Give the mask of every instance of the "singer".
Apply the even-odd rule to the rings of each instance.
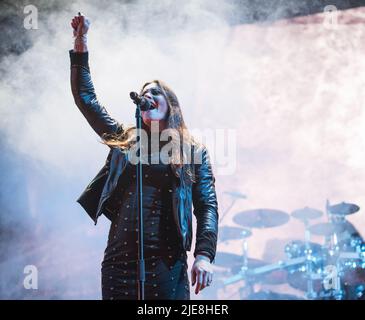
[[[212,283],[212,264],[215,258],[218,228],[218,206],[215,188],[215,180],[207,149],[193,139],[186,127],[177,97],[166,84],[158,80],[143,84],[139,96],[149,102],[150,110],[142,111],[142,128],[146,133],[149,143],[156,134],[159,138],[164,130],[174,130],[179,136],[172,135],[172,143],[180,146],[177,152],[172,152],[172,160],[167,164],[160,161],[162,147],[168,143],[159,141],[157,151],[148,144],[148,148],[141,153],[146,152],[148,163],[143,163],[143,195],[144,255],[146,268],[145,299],[173,299],[186,300],[190,299],[189,280],[187,270],[187,251],[191,250],[192,234],[192,205],[197,223],[196,238],[194,254],[195,260],[191,269],[191,280],[197,294]],[[130,162],[128,155],[136,142],[134,127],[126,127],[113,119],[97,99],[91,78],[88,60],[87,35],[90,25],[89,19],[79,13],[71,22],[74,39],[74,49],[70,50],[71,70],[71,88],[75,103],[90,125],[110,149],[105,165],[83,192],[78,201],[96,224],[99,216],[103,213],[111,222],[107,245],[101,267],[102,298],[110,300],[123,299],[137,299],[137,279],[138,239],[136,179],[136,165]],[[186,151],[191,149],[193,156],[200,155],[201,162],[188,162],[181,160],[187,158]]]

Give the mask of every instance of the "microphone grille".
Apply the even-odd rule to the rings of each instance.
[[[133,99],[137,98],[138,96],[139,95],[135,92],[130,92],[130,98]]]

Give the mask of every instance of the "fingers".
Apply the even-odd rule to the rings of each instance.
[[[71,24],[72,28],[77,29],[78,25],[79,25],[79,21],[76,16],[72,19],[72,20]]]
[[[207,272],[203,272],[202,281],[201,290],[203,290],[206,286],[207,288],[208,278],[208,274]]]
[[[73,29],[77,29],[77,23],[75,19],[76,18],[73,18],[71,24],[71,25]]]
[[[90,24],[90,20],[81,13],[79,11],[79,15],[73,17],[71,23],[71,25],[74,30],[74,36],[75,34],[80,35],[86,35],[88,31]]]
[[[195,291],[195,294],[198,294],[201,289],[203,280],[203,272],[199,270],[198,272],[197,279],[197,283]]]
[[[208,273],[207,282],[207,286],[211,286],[210,285],[212,282],[213,278],[213,274],[212,273]]]
[[[196,283],[195,294],[197,294],[205,288],[211,284],[213,275],[210,264],[209,264],[202,260],[196,260],[193,266],[191,271],[192,285],[193,287]]]
[[[202,290],[207,287],[210,286],[211,282],[212,282],[212,278],[213,274],[211,272],[205,271],[203,273],[203,279],[201,287],[200,291],[201,290]]]
[[[209,286],[210,286],[211,282],[212,282],[213,274],[210,272],[204,271],[206,270],[197,269],[197,271],[192,274],[192,285],[194,286],[196,282],[195,294],[197,294],[205,288]]]
[[[74,16],[72,20],[72,24],[77,26],[79,24],[84,22],[85,21],[85,17],[86,16],[82,15],[83,14],[79,12],[77,16]]]
[[[192,281],[192,286],[194,286],[196,281],[196,273],[194,268],[193,267],[191,275]]]

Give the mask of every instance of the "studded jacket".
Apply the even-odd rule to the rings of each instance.
[[[193,152],[200,152],[201,161],[193,166],[196,182],[190,184],[185,182],[182,173],[172,181],[173,213],[182,247],[187,251],[191,250],[192,234],[192,206],[197,223],[194,256],[201,254],[208,256],[212,262],[215,258],[218,229],[218,206],[215,188],[215,178],[213,174],[208,152],[204,145]],[[124,127],[110,116],[106,109],[101,105],[97,99],[91,78],[88,60],[88,52],[77,53],[70,49],[71,71],[71,88],[75,103],[90,125],[99,136],[122,131]],[[119,148],[111,148],[104,166],[86,188],[77,200],[96,224],[99,216],[103,214],[111,220],[115,211],[110,199],[117,185],[118,181],[128,162],[128,152]]]

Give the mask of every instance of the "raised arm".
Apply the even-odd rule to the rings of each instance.
[[[100,104],[97,98],[91,78],[88,60],[87,38],[87,34],[90,24],[89,19],[80,14],[72,19],[71,25],[73,29],[74,41],[74,49],[69,51],[71,64],[71,88],[75,103],[90,125],[99,136],[103,136],[105,134],[110,134],[122,130],[122,126],[114,119],[110,116],[105,107]]]

